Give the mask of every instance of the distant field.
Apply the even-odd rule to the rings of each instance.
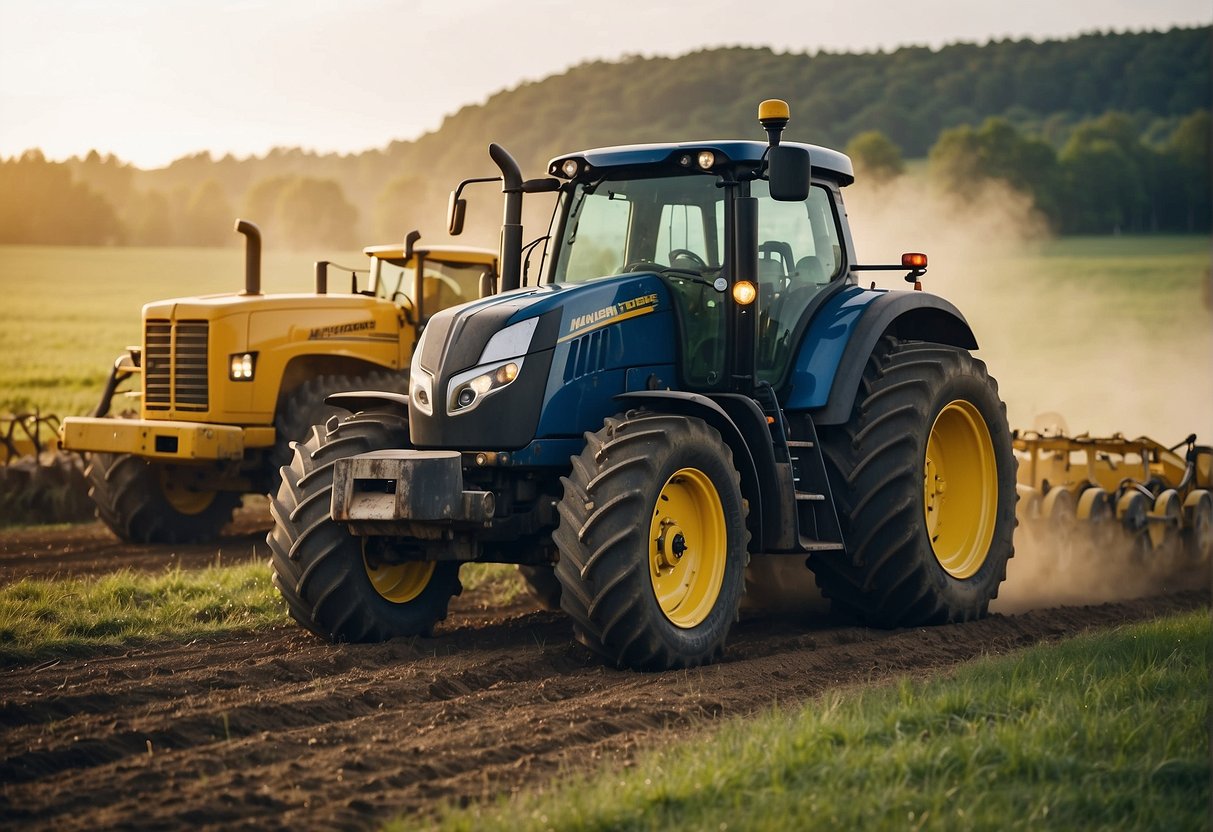
[[[0,319],[0,413],[36,408],[66,416],[88,412],[96,405],[115,357],[128,345],[140,342],[140,309],[145,302],[173,297],[239,291],[244,287],[244,249],[44,247],[0,246],[0,290],[4,294]],[[263,290],[268,291],[310,291],[313,286],[313,263],[325,258],[360,269],[366,259],[361,253],[309,252],[267,252],[263,259]]]
[[[1176,441],[1193,431],[1213,440],[1213,319],[1202,295],[1210,260],[1210,239],[1202,236],[1118,237],[1056,239],[1021,254],[997,248],[987,254],[935,248],[924,287],[954,301],[973,324],[982,348],[979,353],[1000,381],[1013,426],[1028,427],[1039,411],[1061,411],[1073,429],[1158,434],[1159,440]],[[243,249],[17,247],[0,247],[0,286],[5,296],[0,315],[0,412],[38,407],[62,415],[85,413],[95,406],[113,360],[125,346],[140,340],[140,306],[151,299],[240,290],[243,279]],[[268,291],[310,290],[314,260],[326,258],[359,267],[364,256],[356,252],[268,252],[263,261],[263,287]]]
[[[1194,431],[1206,442],[1213,441],[1213,316],[1209,304],[1210,239],[1199,236],[1069,238],[1047,242],[1036,252],[991,263],[985,281],[958,288],[953,297],[972,324],[982,348],[979,352],[1000,381],[1012,427],[1030,427],[1038,413],[1060,412],[1073,432],[1144,434],[1172,444]]]

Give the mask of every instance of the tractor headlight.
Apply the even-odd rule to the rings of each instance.
[[[251,381],[254,379],[257,352],[235,353],[229,356],[229,380],[240,382]]]
[[[518,357],[508,361],[488,366],[481,366],[465,372],[454,377],[449,384],[448,413],[452,415],[470,410],[476,407],[482,399],[509,385],[518,377],[524,358]]]

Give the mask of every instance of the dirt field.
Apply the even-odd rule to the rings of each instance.
[[[722,664],[694,671],[647,675],[609,670],[572,641],[570,625],[560,616],[523,605],[490,610],[471,592],[457,599],[435,638],[366,646],[330,646],[294,626],[199,643],[133,650],[122,656],[55,662],[0,671],[0,824],[5,828],[368,828],[402,814],[420,820],[443,800],[472,801],[546,783],[566,771],[608,762],[625,765],[637,751],[710,728],[712,721],[779,704],[795,704],[829,689],[879,682],[906,674],[939,673],[974,657],[1209,604],[1207,574],[1151,586],[1145,598],[997,615],[970,625],[894,631],[869,630],[821,615],[742,618]],[[35,576],[215,563],[265,557],[263,514],[250,508],[218,546],[176,547],[171,551],[122,546],[96,524],[42,532],[9,533],[0,542],[0,582]]]

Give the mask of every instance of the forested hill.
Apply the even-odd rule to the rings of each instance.
[[[521,161],[524,175],[539,176],[550,156],[573,149],[639,141],[687,140],[723,136],[762,137],[755,120],[757,102],[766,97],[782,97],[791,104],[790,138],[844,148],[858,135],[877,130],[900,157],[924,158],[950,128],[980,128],[991,116],[1003,119],[1018,133],[1060,152],[1094,120],[1116,112],[1116,128],[1146,149],[1165,150],[1181,127],[1199,137],[1205,121],[1192,126],[1193,114],[1208,113],[1211,97],[1211,27],[1154,32],[1086,35],[1062,42],[1004,41],[860,54],[780,54],[761,48],[720,48],[683,55],[591,63],[493,95],[485,103],[461,108],[432,133],[352,155],[320,155],[280,148],[261,158],[212,160],[207,154],[180,159],[163,169],[144,172],[99,154],[57,166],[32,154],[0,164],[0,192],[46,201],[58,192],[64,205],[13,208],[9,196],[0,198],[0,242],[237,243],[229,224],[237,212],[262,222],[272,243],[344,245],[399,238],[401,230],[418,226],[438,232],[447,191],[462,177],[495,173],[485,153],[488,141],[500,141]],[[400,99],[381,109],[380,115],[408,108],[408,88],[417,81],[406,73],[399,79]],[[62,223],[71,206],[86,206],[92,220],[69,230]],[[56,183],[52,194],[28,184],[44,174]],[[37,226],[38,217],[60,217],[61,227]]]
[[[484,105],[466,107],[447,119],[438,133],[426,138],[456,154],[469,139],[481,143],[486,135],[533,151],[536,163],[571,148],[617,143],[754,133],[757,101],[766,97],[782,97],[790,103],[797,137],[840,148],[860,132],[876,129],[888,135],[908,157],[924,157],[943,129],[962,124],[978,125],[988,116],[1003,116],[1020,125],[1041,129],[1058,140],[1076,122],[1114,110],[1150,119],[1185,115],[1210,106],[1210,28],[1134,34],[1093,34],[1066,41],[1001,41],[982,46],[958,43],[935,51],[922,47],[867,54],[777,54],[768,49],[732,48],[702,51],[676,58],[632,58],[619,63],[594,63],[492,96]],[[394,144],[388,152],[407,152],[411,145]]]

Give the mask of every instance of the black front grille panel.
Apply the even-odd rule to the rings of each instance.
[[[144,406],[150,410],[206,411],[209,405],[209,392],[207,372],[207,357],[209,330],[209,322],[202,320],[184,320],[175,322],[165,319],[150,319],[146,322],[144,358]]]

